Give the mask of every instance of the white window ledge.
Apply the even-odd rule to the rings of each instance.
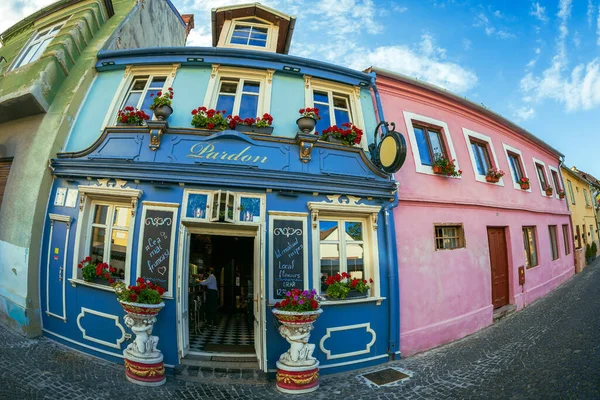
[[[347,300],[325,300],[320,303],[321,306],[330,306],[339,305],[352,304],[372,302],[376,302],[378,307],[383,302],[381,301],[386,300],[386,297],[366,297],[368,298],[363,298]]]
[[[80,279],[70,278],[69,281],[72,285],[75,288],[78,284],[102,290],[111,292],[115,292],[114,288],[110,286],[97,284]]]

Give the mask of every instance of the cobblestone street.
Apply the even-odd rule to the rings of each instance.
[[[355,376],[383,366],[363,371],[322,377],[320,390],[309,397],[317,399],[460,399],[466,398],[505,399],[550,399],[555,398],[600,399],[600,258],[596,262],[546,297],[474,335],[452,344],[409,358],[387,364],[412,372],[414,377],[393,387],[371,388]],[[75,352],[44,338],[31,340],[16,336],[0,326],[0,398],[5,399],[226,399],[252,399],[285,398],[278,394],[273,385],[234,385],[181,383],[170,376],[166,385],[156,388],[141,387],[126,382],[122,365],[116,365]]]

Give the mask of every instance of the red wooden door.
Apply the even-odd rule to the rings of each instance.
[[[508,267],[508,258],[505,232],[504,228],[488,228],[488,239],[490,251],[491,274],[492,280],[492,301],[494,308],[499,308],[509,303],[509,290]]]

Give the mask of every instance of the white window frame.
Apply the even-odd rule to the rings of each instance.
[[[559,173],[558,169],[550,165],[548,165],[549,173],[549,180],[551,180],[553,188],[555,184],[554,180],[552,176],[552,171],[554,171],[557,175],[558,180],[557,185],[558,183],[559,187],[555,188],[554,189],[554,194],[553,194],[556,199],[560,200],[559,195],[558,193],[561,188],[560,187],[560,171]],[[565,197],[566,195],[566,189],[565,191]]]
[[[279,27],[265,20],[254,16],[244,17],[224,21],[223,27],[221,33],[218,43],[218,47],[225,47],[259,51],[276,52],[279,33]],[[236,27],[240,25],[263,28],[267,28],[267,41],[265,47],[250,45],[246,45],[231,43],[231,40]],[[261,23],[251,22],[247,21],[250,19],[256,19],[264,22]]]
[[[462,128],[466,146],[470,157],[476,181],[494,185],[499,186],[504,186],[503,176],[500,178],[498,182],[486,182],[486,175],[479,174],[474,154],[471,146],[471,142],[470,137],[486,143],[488,148],[491,153],[493,160],[494,165],[490,166],[495,168],[501,169],[495,151],[492,141],[491,137],[468,129],[466,128]]]
[[[368,139],[365,129],[364,116],[360,99],[361,88],[358,86],[350,86],[314,78],[305,74],[305,108],[314,108],[314,91],[327,92],[331,100],[330,111],[334,109],[333,102],[333,97],[334,93],[348,98],[348,102],[350,118],[350,122],[363,131],[362,142],[358,145],[366,151],[368,150]],[[335,118],[334,114],[330,112],[333,125],[335,125]]]
[[[590,208],[592,207],[591,203],[591,199],[587,189],[585,188],[583,188],[583,192],[586,205],[585,206]]]
[[[381,291],[380,287],[379,258],[377,232],[377,219],[382,207],[362,204],[353,204],[341,203],[335,202],[309,202],[308,207],[311,212],[312,238],[313,254],[313,287],[319,292],[321,287],[320,264],[320,235],[319,224],[320,220],[333,220],[356,221],[363,222],[364,273],[367,281],[371,278],[374,282],[371,284],[370,297],[355,302],[368,301],[377,301],[378,306],[384,298],[380,297]],[[337,304],[340,302],[334,301],[323,301],[322,305]],[[340,262],[340,273],[342,272]]]
[[[79,205],[80,208],[74,246],[72,272],[72,278],[69,280],[73,286],[80,284],[108,291],[115,291],[112,287],[105,285],[101,285],[90,282],[85,282],[79,275],[78,262],[88,255],[91,241],[92,226],[93,224],[94,205],[99,204],[120,205],[130,207],[130,211],[132,215],[128,229],[128,241],[127,248],[132,249],[134,230],[138,201],[142,194],[142,190],[132,189],[107,188],[96,186],[78,186],[80,198]],[[132,252],[128,251],[125,263],[125,283],[130,282],[132,264],[131,263]]]
[[[514,189],[521,191],[523,191],[519,183],[514,182],[514,177],[508,152],[518,155],[520,159],[520,163],[524,177],[529,178],[526,168],[523,155],[521,151],[509,145],[502,143],[510,173],[513,179],[511,179]],[[528,190],[524,190],[531,193],[531,183]]]
[[[546,164],[542,161],[533,157],[532,157],[536,179],[537,179],[541,194],[544,197],[550,197],[552,196],[547,196],[545,191],[538,176],[536,163],[541,165],[544,171],[547,182],[548,183],[549,174],[546,168]]]
[[[270,69],[266,70],[256,70],[241,68],[223,67],[217,64],[213,64],[212,70],[203,104],[207,108],[215,108],[218,100],[220,89],[220,84],[222,79],[228,80],[229,79],[242,81],[245,80],[257,81],[260,83],[259,98],[256,117],[260,117],[265,113],[270,113],[272,86],[272,78],[275,71]],[[233,115],[237,115],[236,111],[239,112],[243,83],[237,87],[236,98],[234,104],[234,110],[231,111]]]
[[[456,170],[460,170],[459,164],[453,144],[452,139],[448,125],[443,121],[429,117],[405,111],[403,113],[406,126],[417,173],[432,175],[435,175],[432,166],[422,164],[416,136],[414,132],[413,120],[417,126],[418,122],[439,127],[444,137],[447,152],[449,156],[454,162]],[[461,179],[462,176],[452,177],[456,179]]]
[[[21,67],[27,65],[40,59],[46,50],[47,47],[51,44],[54,39],[60,32],[63,27],[67,23],[68,19],[49,26],[46,26],[37,30],[34,35],[31,36],[31,38],[21,50],[18,55],[15,59],[9,70],[10,71]],[[33,46],[44,41],[49,38],[50,38],[47,45],[42,48],[41,52],[37,53],[38,55],[33,59],[24,64],[22,64],[23,59],[29,49]],[[38,37],[40,31],[46,31],[49,33],[43,36]],[[52,36],[48,34],[56,27],[60,28],[54,32]]]
[[[363,251],[363,259],[364,261],[365,245],[365,239],[363,234],[363,239],[359,241],[353,240],[347,241],[345,233],[345,222],[356,222],[361,223],[363,232],[365,231],[366,226],[366,222],[364,218],[360,218],[352,217],[354,218],[332,217],[319,217],[319,223],[323,221],[336,222],[338,226],[338,240],[319,240],[319,244],[337,244],[339,247],[339,272],[340,274],[344,272],[348,273],[347,254],[347,249],[348,243],[362,245]],[[366,267],[363,262],[363,275],[362,279],[366,279],[367,274]],[[314,251],[320,251],[320,245],[319,249]]]
[[[128,94],[131,86],[136,77],[143,76],[149,76],[149,82],[144,90],[146,90],[153,77],[160,76],[167,76],[163,88],[163,92],[167,88],[172,87],[174,79],[180,64],[171,64],[173,65],[157,66],[143,66],[137,67],[127,66],[123,78],[109,107],[101,128],[101,132],[108,126],[116,124],[117,120],[117,113],[121,108]]]

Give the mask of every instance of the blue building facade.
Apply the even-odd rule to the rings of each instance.
[[[259,5],[217,8],[213,20],[214,48],[165,48],[102,52],[98,54],[97,76],[79,111],[63,152],[50,162],[54,180],[44,229],[40,281],[44,334],[69,346],[120,363],[129,336],[113,289],[104,282],[84,282],[77,264],[87,256],[109,263],[129,285],[141,276],[165,287],[164,305],[154,329],[167,367],[176,366],[189,356],[211,354],[256,357],[260,369],[271,373],[288,344],[279,334],[271,309],[286,290],[293,287],[322,291],[322,280],[339,271],[374,282],[365,299],[325,300],[311,337],[323,374],[383,363],[398,352],[398,290],[394,228],[390,210],[396,203],[396,183],[369,159],[368,144],[382,116],[373,103],[376,96],[374,75],[287,55],[295,19]],[[255,117],[268,113],[273,116],[272,134],[191,128],[191,111],[199,106],[227,108],[227,114]],[[299,109],[317,106],[323,116],[316,130],[349,121],[366,132],[361,143],[350,147],[318,140],[319,135],[298,133]],[[173,112],[166,122],[150,120],[147,126],[117,126],[116,112],[129,104],[152,114],[151,95],[170,88],[174,89]],[[212,265],[219,284],[219,326],[216,334],[204,325],[202,293],[197,278]]]

